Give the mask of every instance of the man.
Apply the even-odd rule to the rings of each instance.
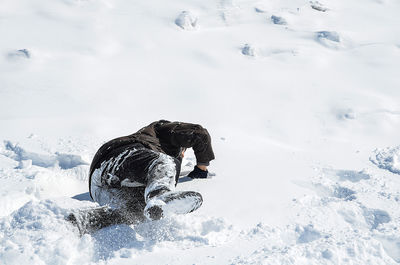
[[[172,214],[183,214],[191,212],[199,208],[202,203],[202,198],[199,193],[191,191],[175,191],[175,187],[178,181],[182,159],[186,148],[193,148],[197,163],[193,171],[189,173],[188,178],[207,178],[209,162],[214,159],[210,135],[201,125],[161,120],[152,123],[133,134],[111,140],[100,147],[93,159],[89,174],[89,192],[93,200],[104,206],[91,211],[81,212],[77,214],[72,214],[67,218],[79,227],[80,233],[119,223],[132,223],[146,219],[157,220]]]

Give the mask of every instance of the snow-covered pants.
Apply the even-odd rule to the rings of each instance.
[[[168,155],[148,149],[140,145],[134,145],[129,147],[124,147],[118,155],[110,158],[102,163],[101,166],[94,171],[91,178],[91,192],[93,199],[101,205],[108,205],[112,208],[121,210],[126,215],[134,219],[143,218],[143,211],[149,199],[160,191],[170,191],[174,190],[180,173],[180,161]]]

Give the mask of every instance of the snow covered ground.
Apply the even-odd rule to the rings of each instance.
[[[400,263],[400,79],[400,2],[396,0],[205,0],[201,1],[55,0],[2,0],[0,19],[0,264],[395,264]],[[199,210],[191,214],[133,226],[117,225],[80,238],[77,229],[63,219],[72,210],[95,206],[88,196],[88,168],[94,154],[102,143],[115,137],[129,134],[157,119],[177,120],[203,124],[212,135],[216,159],[209,168],[213,175],[212,179],[187,181],[184,175],[177,189],[201,191],[205,201]],[[183,164],[183,171],[188,173],[196,162],[189,152]]]

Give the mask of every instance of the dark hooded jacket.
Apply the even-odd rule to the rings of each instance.
[[[117,156],[123,151],[135,145],[140,144],[149,149],[166,154],[179,159],[182,148],[193,148],[198,165],[208,165],[210,161],[215,159],[211,143],[211,138],[207,130],[200,125],[180,122],[170,122],[165,120],[161,120],[152,123],[149,125],[130,135],[117,138],[110,141],[102,145],[95,155],[90,167],[89,178],[89,187],[91,182],[91,176],[95,169],[99,168],[102,162],[107,160],[112,157]]]

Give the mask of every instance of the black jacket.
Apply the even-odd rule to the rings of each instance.
[[[89,185],[91,180],[91,176],[95,169],[99,168],[102,162],[107,160],[112,157],[119,154],[123,150],[134,144],[141,144],[145,147],[155,151],[161,152],[176,158],[179,158],[182,147],[185,148],[193,148],[197,163],[201,165],[208,165],[210,161],[215,159],[211,143],[211,138],[207,130],[200,125],[180,122],[170,122],[165,120],[161,120],[152,123],[133,134],[114,139],[102,145],[95,155],[90,167],[89,180]]]

